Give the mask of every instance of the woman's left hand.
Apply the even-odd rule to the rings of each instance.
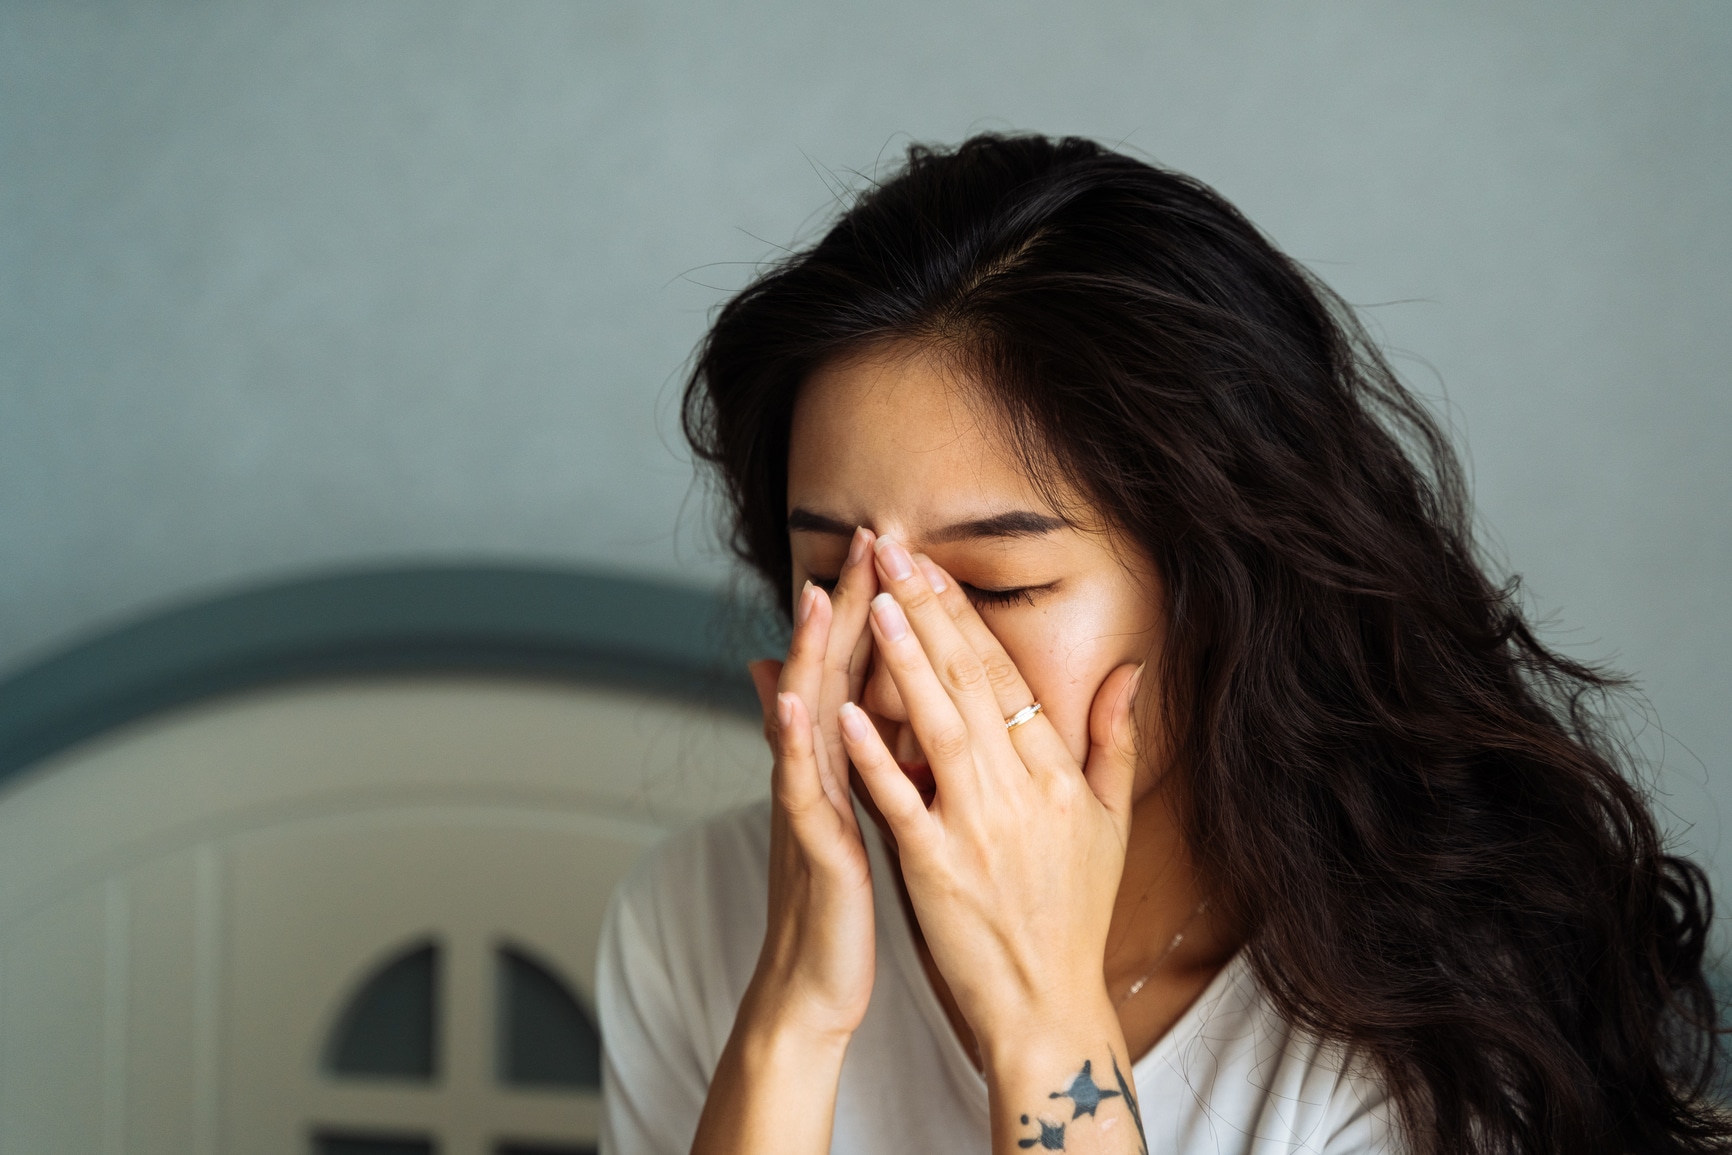
[[[862,710],[849,703],[840,714],[848,753],[894,836],[908,894],[931,953],[977,1038],[990,1074],[997,1055],[1037,1039],[1062,1037],[1081,1022],[1117,1024],[1104,985],[1103,962],[1109,922],[1125,859],[1137,752],[1131,710],[1141,667],[1124,665],[1111,672],[1096,693],[1090,716],[1090,751],[1082,765],[1044,714],[1008,731],[1005,719],[1036,700],[1018,670],[956,582],[927,558],[914,558],[894,539],[879,539],[876,558],[883,592],[872,602],[872,625],[878,657],[894,681],[937,786],[929,809]]]

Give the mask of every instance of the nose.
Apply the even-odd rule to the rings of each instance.
[[[863,686],[861,706],[870,714],[897,724],[905,724],[909,721],[906,709],[892,678],[880,660],[875,645],[869,657],[869,671]]]

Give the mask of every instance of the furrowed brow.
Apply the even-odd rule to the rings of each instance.
[[[956,522],[933,533],[928,539],[935,543],[949,543],[969,539],[1037,537],[1068,527],[1069,523],[1061,518],[1028,510],[1016,510],[981,518]],[[797,506],[788,516],[787,525],[789,532],[804,532],[835,536],[852,537],[856,527],[848,522]]]
[[[787,527],[790,532],[805,532],[847,537],[851,538],[857,526],[799,507],[797,507],[788,514]]]
[[[952,524],[935,532],[930,540],[939,543],[945,543],[968,539],[995,538],[1038,537],[1067,527],[1069,523],[1058,517],[1027,510],[1018,510]]]

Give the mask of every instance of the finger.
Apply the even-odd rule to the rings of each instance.
[[[795,625],[787,659],[782,668],[778,683],[778,691],[798,694],[809,704],[816,704],[821,687],[824,656],[827,644],[831,613],[829,601],[824,591],[808,580],[796,600],[794,615]]]
[[[903,611],[941,684],[961,715],[983,736],[991,734],[995,724],[1002,724],[1003,717],[979,657],[940,602],[938,592],[899,541],[889,537],[879,537],[876,547],[878,576],[885,590],[891,593]]]
[[[801,700],[808,718],[815,714],[823,699],[824,665],[833,612],[829,598],[821,588],[809,581],[803,587],[795,606],[795,628],[787,661],[782,668],[778,684],[779,692],[796,694]],[[844,818],[845,825],[854,825],[854,816],[848,793],[845,761],[830,757],[829,743],[815,733],[813,755],[821,788]],[[842,752],[838,740],[835,744],[838,755]]]
[[[979,658],[1003,722],[1037,699],[1006,650],[958,583],[926,555],[916,555],[915,561],[936,591],[939,602]],[[1075,757],[1044,712],[1008,732],[1012,743],[1031,771],[1050,769],[1076,770]]]
[[[858,527],[850,545],[850,550],[832,595],[832,620],[825,658],[826,674],[845,684],[863,675],[869,648],[866,625],[871,599],[878,591],[878,579],[873,561],[875,537],[866,527]]]
[[[824,668],[817,715],[826,750],[826,765],[840,771],[846,764],[841,738],[834,723],[841,703],[859,697],[870,653],[870,635],[866,627],[871,598],[877,593],[877,579],[872,557],[873,533],[863,527],[857,529],[830,601],[832,614],[824,660]]]
[[[1120,820],[1128,822],[1138,756],[1134,706],[1144,667],[1126,665],[1113,670],[1097,692],[1090,713],[1090,749],[1084,773],[1091,788],[1103,805]]]
[[[784,662],[773,659],[761,659],[747,663],[748,672],[760,701],[765,739],[775,751],[775,735],[778,728],[777,711],[775,699],[778,683]]]
[[[971,729],[945,690],[898,603],[888,591],[873,598],[871,626],[877,649],[877,660],[889,674],[896,687],[918,741],[930,765],[941,797],[963,798],[979,791]]]
[[[851,701],[839,709],[839,724],[849,756],[878,809],[888,825],[900,848],[907,850],[925,835],[930,816],[918,790],[901,769],[866,714]]]
[[[773,794],[803,843],[814,845],[814,840],[833,838],[838,831],[840,816],[830,802],[821,784],[817,766],[813,727],[804,703],[797,694],[781,692],[776,697],[778,715],[777,756],[772,782]]]

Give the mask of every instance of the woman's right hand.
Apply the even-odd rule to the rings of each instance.
[[[877,584],[870,531],[857,530],[832,597],[809,581],[800,592],[794,611],[795,628],[786,662],[753,662],[752,674],[765,708],[765,731],[774,755],[768,923],[756,972],[741,1013],[774,1029],[814,1036],[850,1036],[863,1017],[873,984],[875,949],[871,887],[866,853],[850,794],[847,756],[836,723],[839,707],[860,692],[869,656],[868,615]]]
[[[774,754],[768,917],[759,959],[709,1091],[692,1151],[704,1153],[817,1153],[828,1149],[842,1054],[866,1011],[875,975],[874,915],[869,865],[850,793],[849,764],[837,726],[839,707],[860,695],[870,651],[866,622],[877,585],[870,531],[856,531],[833,596],[807,582],[796,603],[794,632],[786,662],[753,662],[751,672],[765,711],[765,733]]]

